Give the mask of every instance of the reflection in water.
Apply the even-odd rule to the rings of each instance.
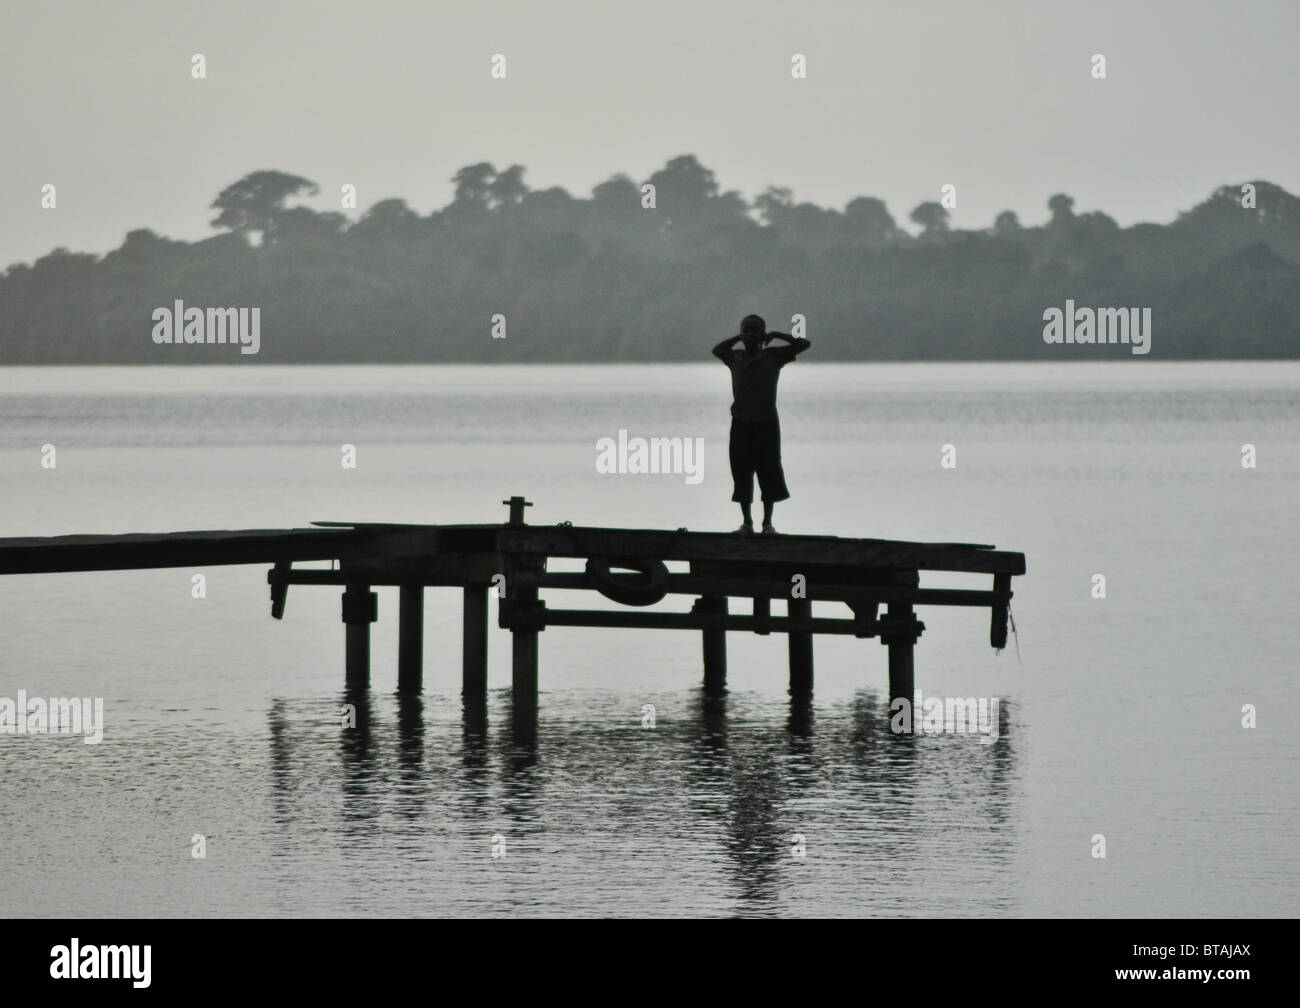
[[[778,862],[783,858],[783,838],[779,835],[776,810],[781,798],[782,783],[776,765],[777,750],[771,745],[771,739],[732,741],[727,730],[726,697],[709,697],[701,692],[699,699],[699,734],[693,758],[689,760],[691,789],[711,798],[700,803],[699,815],[720,825],[729,857],[727,869],[734,896],[743,911],[762,912],[773,910],[779,882]]]
[[[486,698],[474,695],[463,697],[462,732],[462,744],[466,766],[485,766],[487,759],[488,721],[488,711]]]
[[[372,787],[377,768],[372,737],[373,699],[368,690],[346,690],[343,695],[339,744],[341,755],[340,777],[341,813],[345,837],[353,837],[368,830],[369,824],[378,814],[379,803]],[[354,726],[349,724],[350,719],[356,721]]]
[[[420,695],[398,694],[396,700],[398,708],[397,733],[397,761],[398,769],[396,794],[398,801],[398,813],[409,819],[419,819],[426,805],[429,776],[424,757],[424,701]]]
[[[529,731],[511,715],[508,690],[492,694],[493,713],[448,698],[432,704],[422,697],[376,696],[361,690],[332,703],[275,701],[269,709],[270,811],[281,836],[330,835],[340,855],[362,865],[378,845],[417,875],[421,885],[460,882],[461,895],[473,891],[491,835],[509,837],[513,871],[557,872],[555,886],[580,885],[585,874],[614,879],[594,888],[592,913],[611,913],[603,887],[636,880],[642,871],[676,889],[675,874],[704,873],[674,899],[700,900],[699,913],[777,915],[816,897],[809,913],[873,913],[910,906],[900,894],[916,886],[917,872],[956,872],[964,862],[982,879],[981,913],[1009,904],[992,880],[1011,859],[1013,788],[1018,784],[1010,704],[1002,702],[1002,738],[991,746],[970,735],[893,736],[887,709],[880,695],[862,690],[848,702],[820,707],[747,695],[667,697],[656,702],[662,713],[652,731],[639,724],[640,698],[603,697],[599,703],[548,693],[548,710]],[[835,907],[843,893],[818,891],[820,872],[831,863],[840,888],[846,872],[858,890],[852,905]],[[505,887],[475,912],[489,913],[536,907]],[[628,904],[628,912],[654,913],[654,901]],[[927,905],[918,912],[945,912],[943,905]]]
[[[790,697],[790,713],[787,724],[790,735],[791,753],[810,752],[814,722],[814,711],[812,698],[804,693]]]
[[[510,764],[512,770],[523,770],[535,765],[537,760],[538,734],[537,704],[535,699],[516,700],[512,695],[510,700],[511,716],[507,737]]]

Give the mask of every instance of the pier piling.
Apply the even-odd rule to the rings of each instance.
[[[1008,627],[1011,574],[994,574],[993,590],[997,599],[991,607],[991,623],[990,642],[992,647],[999,650],[1006,647]]]
[[[486,702],[487,694],[488,602],[488,586],[481,584],[468,584],[463,587],[462,696],[466,704],[482,704]]]
[[[364,689],[368,687],[370,675],[370,624],[377,620],[377,595],[364,584],[351,583],[345,588],[342,598],[342,618],[346,628],[346,684],[349,689]]]
[[[718,696],[726,692],[727,666],[725,620],[728,614],[728,601],[726,596],[707,596],[699,598],[694,605],[694,611],[703,615],[710,621],[717,620],[717,626],[707,625],[702,629],[704,692],[711,696]]]
[[[790,598],[787,603],[787,615],[791,622],[788,639],[790,694],[795,697],[810,697],[813,691],[813,635],[811,630],[794,629],[795,622],[809,627],[812,616],[810,600]]]
[[[914,647],[924,628],[924,624],[915,619],[912,603],[890,601],[887,614],[880,622],[880,640],[888,649],[889,700],[892,710],[894,702],[901,698],[910,705],[914,699]],[[911,714],[915,722],[915,710]]]
[[[399,621],[398,692],[404,694],[419,693],[422,689],[424,597],[424,586],[419,584],[403,584],[399,590]]]
[[[516,586],[511,606],[512,628],[512,703],[517,716],[530,710],[536,711],[538,700],[538,627],[537,622],[538,594],[535,586]]]

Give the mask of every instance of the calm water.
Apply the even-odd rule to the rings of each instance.
[[[780,530],[990,544],[1027,553],[1029,574],[1015,582],[1019,653],[988,648],[987,611],[924,609],[916,682],[927,694],[1002,697],[1004,738],[991,747],[966,734],[894,740],[886,730],[885,651],[875,640],[818,639],[815,707],[808,721],[790,718],[783,637],[730,634],[730,695],[717,706],[702,702],[697,634],[550,628],[541,637],[542,710],[536,751],[514,746],[509,730],[509,635],[493,629],[487,735],[466,729],[459,701],[460,615],[456,593],[428,592],[425,695],[396,698],[396,595],[381,589],[370,698],[356,731],[341,730],[343,637],[337,589],[293,587],[283,623],[270,620],[264,567],[208,568],[206,599],[191,598],[191,570],[1,577],[0,696],[103,696],[107,726],[100,746],[69,738],[0,735],[1,912],[7,915],[1295,915],[1300,847],[1296,489],[1300,486],[1300,365],[1118,362],[1106,365],[798,365],[786,371],[781,394],[790,500],[776,512]],[[312,521],[500,521],[503,497],[528,494],[530,522],[732,529],[726,454],[728,382],[721,367],[613,367],[0,369],[0,535],[300,526]],[[704,437],[705,477],[597,474],[594,442],[623,428],[631,435]],[[341,468],[342,444],[357,446],[358,468]],[[190,857],[192,835],[207,836],[207,859]],[[1257,446],[1258,469],[1239,464],[1245,442]],[[957,469],[940,468],[942,445],[956,446]],[[1095,573],[1106,575],[1107,599],[1090,597]],[[1246,703],[1258,708],[1258,728],[1240,727]],[[45,443],[56,446],[57,469],[39,465]],[[1106,835],[1107,859],[1090,856],[1095,833]],[[641,727],[642,705],[655,704],[656,727]]]

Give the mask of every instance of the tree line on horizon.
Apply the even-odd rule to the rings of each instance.
[[[770,187],[751,202],[719,182],[693,155],[682,155],[651,175],[653,208],[641,183],[617,174],[580,199],[559,187],[529,190],[522,165],[474,164],[457,171],[451,203],[422,217],[397,197],[374,202],[358,219],[289,203],[320,192],[315,182],[280,171],[255,171],[224,189],[213,201],[215,236],[196,242],[173,241],[144,228],[128,232],[121,247],[102,256],[57,249],[31,264],[15,263],[0,278],[0,363],[202,363],[702,361],[745,313],[763,313],[772,329],[789,329],[792,314],[803,314],[819,360],[1126,359],[1128,348],[1045,344],[1043,311],[1065,305],[1152,308],[1154,350],[1147,359],[1290,358],[1300,350],[1300,199],[1268,181],[1222,186],[1169,224],[1141,223],[1123,229],[1103,212],[1075,213],[1073,198],[1059,193],[1048,199],[1049,220],[1027,227],[1008,209],[985,230],[955,230],[940,202],[923,202],[908,214],[918,233],[903,230],[880,199],[861,195],[837,210],[795,200],[790,188]],[[214,345],[157,345],[150,314],[179,300],[188,306],[261,308],[261,352],[249,358]]]

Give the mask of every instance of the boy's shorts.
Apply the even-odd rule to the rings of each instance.
[[[780,432],[779,421],[741,421],[733,418],[730,431],[729,454],[734,486],[732,501],[749,505],[753,499],[753,479],[757,474],[762,501],[775,503],[789,498],[780,455]]]

